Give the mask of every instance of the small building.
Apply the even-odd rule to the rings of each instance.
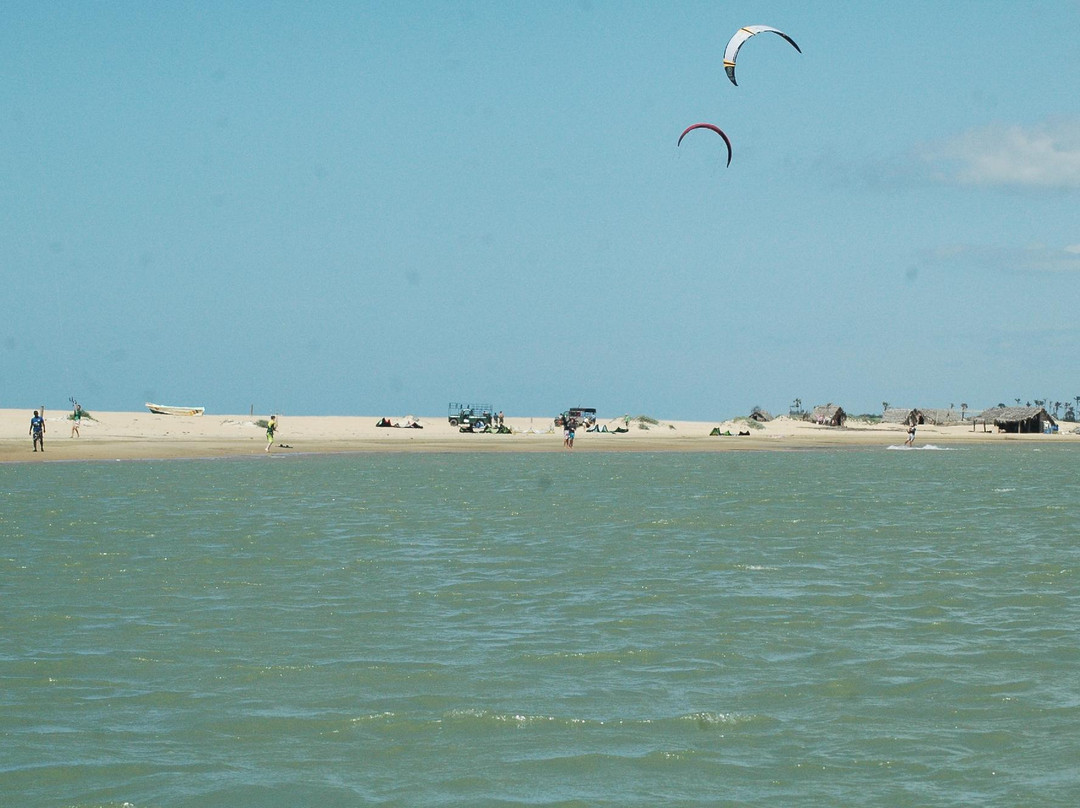
[[[815,407],[810,414],[808,419],[814,423],[830,426],[844,426],[847,416],[842,407],[830,403],[828,404]]]
[[[947,426],[965,423],[964,416],[964,411],[951,408],[929,408],[921,410],[921,414],[923,419],[920,423],[941,426]]]
[[[764,410],[759,407],[755,407],[748,417],[755,421],[763,423],[774,420],[774,417],[768,411]]]
[[[1052,416],[1042,407],[1026,406],[1024,407],[996,407],[985,410],[976,420],[982,421],[984,425],[993,424],[999,431],[1009,433],[1041,433],[1051,431],[1056,427],[1056,423]]]
[[[924,424],[923,414],[920,410],[897,407],[890,407],[883,411],[882,422],[885,423],[898,424],[908,426]]]

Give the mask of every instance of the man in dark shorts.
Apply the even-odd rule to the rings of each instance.
[[[34,411],[30,424],[30,428],[29,432],[33,439],[33,451],[37,453],[39,445],[42,452],[44,452],[43,438],[45,431],[45,420],[40,416],[38,411]]]

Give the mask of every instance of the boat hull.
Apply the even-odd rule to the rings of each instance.
[[[181,416],[202,416],[204,412],[204,407],[179,407],[164,405],[160,405],[147,402],[145,405],[151,413],[160,415]]]

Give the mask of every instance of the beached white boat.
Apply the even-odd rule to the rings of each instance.
[[[151,413],[163,415],[200,416],[204,413],[204,407],[180,407],[154,404],[146,401],[145,405]]]

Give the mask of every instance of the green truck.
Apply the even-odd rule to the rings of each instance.
[[[567,410],[560,414],[555,420],[555,426],[562,426],[571,420],[578,426],[582,426],[587,428],[597,421],[596,408],[576,407]]]
[[[490,404],[484,404],[451,402],[448,407],[448,419],[451,426],[465,427],[471,429],[476,424],[482,424],[486,427],[490,427],[494,418],[494,407]]]

